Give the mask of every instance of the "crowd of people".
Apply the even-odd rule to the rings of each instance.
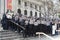
[[[3,29],[5,30],[9,30],[8,29],[16,31],[20,33],[22,31],[24,34],[25,37],[26,35],[30,36],[37,35],[34,33],[38,32],[51,33],[52,33],[52,23],[49,23],[50,24],[48,25],[41,24],[40,18],[29,16],[31,17],[26,17],[28,16],[24,15],[17,13],[14,15],[14,13],[10,11],[11,12],[7,12],[7,13],[3,15],[2,21],[1,21]],[[15,24],[11,22],[12,21],[18,24],[18,25]],[[25,30],[22,28],[20,26],[24,27],[25,29]],[[20,25],[19,27],[17,26]],[[43,23],[44,23],[44,22],[43,21]],[[46,23],[45,22],[45,24],[46,24]],[[47,23],[47,24],[48,24],[48,23]]]

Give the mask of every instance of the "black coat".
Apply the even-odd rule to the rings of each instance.
[[[7,27],[7,19],[6,14],[3,14],[3,16],[1,22],[3,29],[6,29]]]

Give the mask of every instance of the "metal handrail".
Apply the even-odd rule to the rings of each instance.
[[[40,38],[41,33],[42,34],[51,39],[52,40],[54,40],[54,38],[53,38],[50,36],[49,36],[46,34],[42,32],[36,32],[38,33],[35,33],[39,35],[39,38]],[[39,40],[40,40],[40,39],[39,39]]]
[[[17,23],[14,22],[10,20],[9,21],[19,26],[20,27],[24,30],[25,30],[25,28]]]
[[[55,30],[59,32],[60,32],[60,30]]]

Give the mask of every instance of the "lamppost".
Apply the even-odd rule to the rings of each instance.
[[[5,13],[5,0],[4,1],[4,15]]]
[[[0,14],[1,12],[1,0],[0,1]]]

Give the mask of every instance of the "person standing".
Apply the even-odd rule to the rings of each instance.
[[[7,30],[7,19],[6,14],[3,14],[2,21],[1,19],[2,26],[4,30]]]
[[[53,36],[56,35],[57,31],[56,33],[57,25],[57,23],[55,23],[52,27],[52,34]]]
[[[10,10],[7,10],[6,16],[7,22],[7,27],[5,28],[10,29],[11,29],[11,25],[12,26],[10,21],[12,20],[12,17],[14,13]]]
[[[18,24],[19,19],[19,15],[17,15],[17,12],[14,16],[13,14],[12,22],[11,26],[12,24],[12,27],[11,27],[13,31],[17,31],[17,25],[15,24],[16,22]],[[13,22],[14,22],[15,22],[14,24]]]
[[[34,24],[33,26],[34,22],[34,21],[32,17],[31,16],[29,23],[29,36],[32,35],[33,37],[33,30]]]
[[[25,28],[26,28],[24,32],[25,32],[25,37],[29,36],[28,32],[29,33],[28,29],[29,31],[29,20],[26,19],[25,22]]]
[[[37,23],[38,25],[37,30],[39,33],[40,31],[41,25],[40,24],[40,20],[38,18]]]
[[[38,23],[37,19],[34,23],[34,36],[36,36],[36,34],[35,34],[38,30]]]

